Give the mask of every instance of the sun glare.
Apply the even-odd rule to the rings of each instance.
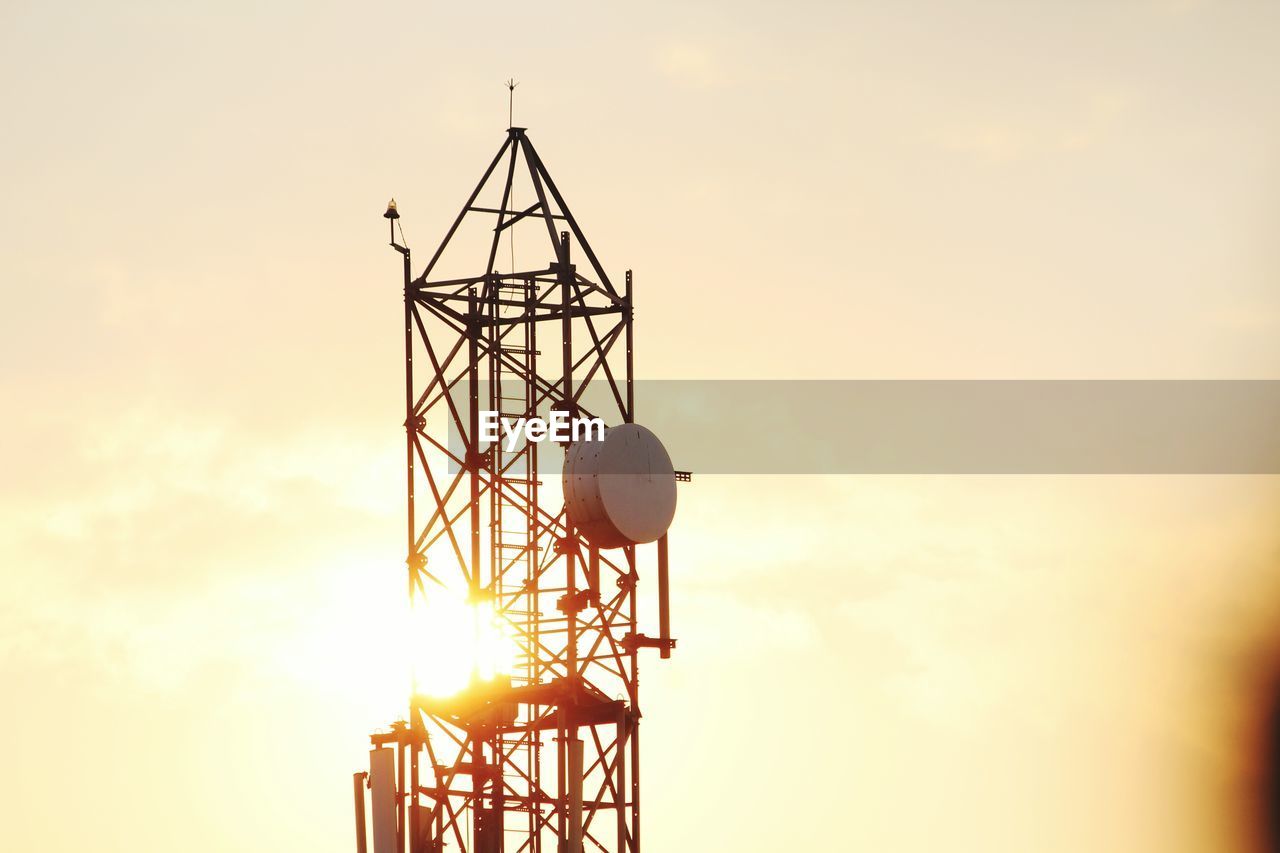
[[[410,616],[409,642],[411,650],[412,685],[415,692],[437,697],[446,697],[460,692],[476,681],[487,681],[498,675],[511,673],[515,664],[516,644],[510,632],[506,630],[489,603],[471,604],[462,596],[445,590],[431,589],[414,603]]]

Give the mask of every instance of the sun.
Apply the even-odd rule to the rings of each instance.
[[[429,585],[415,594],[412,604],[404,594],[403,580],[390,573],[374,574],[361,562],[335,567],[321,574],[315,598],[300,616],[298,627],[274,647],[272,662],[279,670],[321,691],[344,685],[340,693],[356,713],[378,720],[402,718],[415,695],[441,699],[451,698],[477,684],[517,673],[521,650],[517,629],[489,601],[470,602],[464,588]]]
[[[443,698],[459,693],[477,681],[488,681],[499,675],[510,675],[514,667],[517,648],[514,638],[489,602],[472,603],[463,595],[446,589],[429,589],[415,600],[410,612],[407,642],[410,651],[411,681],[414,693]]]

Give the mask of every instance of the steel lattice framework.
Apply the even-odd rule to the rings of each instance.
[[[397,842],[400,850],[556,853],[579,850],[636,853],[640,847],[640,807],[638,651],[653,646],[666,658],[674,645],[666,629],[666,538],[656,544],[662,598],[661,637],[647,637],[637,631],[637,546],[600,553],[573,529],[557,492],[547,506],[540,476],[559,480],[559,470],[543,471],[539,443],[523,440],[514,448],[480,441],[480,411],[530,418],[549,409],[616,422],[634,422],[632,276],[628,270],[620,290],[604,270],[523,128],[513,127],[422,273],[414,276],[409,249],[396,240],[392,208],[392,246],[403,255],[409,596],[423,602],[444,588],[465,588],[468,601],[489,608],[519,649],[513,672],[483,680],[447,700],[413,695],[408,720],[372,737],[374,745],[397,750]],[[463,225],[477,219],[483,222],[487,245],[474,244],[473,275],[451,278],[432,277]],[[546,266],[521,270],[498,271],[500,244],[522,225],[521,255],[545,250]],[[605,411],[586,411],[584,391],[605,387]],[[528,207],[515,205],[516,185],[527,195]],[[479,206],[485,192],[498,198],[494,206]]]

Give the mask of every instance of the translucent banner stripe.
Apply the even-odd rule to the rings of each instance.
[[[1280,381],[1262,380],[1070,380],[910,381],[652,380],[636,383],[638,421],[659,434],[678,468],[701,474],[1027,474],[1280,474]],[[603,386],[583,394],[582,405],[611,422],[612,394]],[[561,458],[548,444],[543,470]],[[458,435],[451,429],[450,446],[462,447]]]

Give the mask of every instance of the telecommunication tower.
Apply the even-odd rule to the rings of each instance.
[[[407,719],[371,736],[370,768],[355,777],[357,850],[365,853],[371,829],[374,853],[563,853],[640,851],[640,708],[637,665],[645,648],[670,657],[666,530],[674,513],[676,473],[659,441],[635,420],[633,281],[629,270],[619,285],[607,274],[523,128],[509,127],[505,140],[422,272],[415,274],[394,201],[388,206],[392,245],[403,259],[408,595],[416,607],[449,590],[460,590],[477,615],[477,630],[498,630],[514,651],[509,671],[473,672],[466,687],[447,697],[414,690]],[[523,436],[514,444],[482,440],[482,412],[515,420],[555,411],[572,418],[599,417],[609,425],[603,440],[557,445]],[[637,622],[637,585],[656,574],[659,612],[657,636],[643,634]],[[516,269],[516,232],[520,232],[519,256],[537,258],[531,269]],[[598,411],[586,410],[588,388],[607,403]],[[426,653],[446,657],[459,652],[442,642]]]

